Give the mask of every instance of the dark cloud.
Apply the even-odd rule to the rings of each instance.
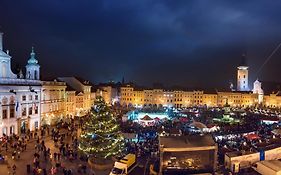
[[[141,0],[137,1],[125,0],[116,1],[112,0],[97,1],[85,0],[78,1],[72,0],[53,0],[45,1],[27,0],[23,1],[10,0],[0,2],[0,23],[1,29],[5,34],[5,48],[10,49],[13,59],[13,64],[17,63],[24,66],[29,54],[30,48],[34,44],[42,70],[43,77],[71,75],[79,75],[95,82],[111,80],[120,81],[123,76],[128,80],[148,85],[154,82],[158,82],[169,85],[200,86],[220,86],[227,85],[229,81],[235,81],[235,67],[240,61],[242,53],[247,52],[251,80],[256,79],[257,71],[265,59],[281,40],[280,6],[281,2],[256,0],[220,1],[205,0],[201,1],[171,0]],[[281,50],[279,51],[258,75],[259,79],[281,81],[278,70],[280,63]]]

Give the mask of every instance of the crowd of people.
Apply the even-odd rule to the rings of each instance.
[[[28,130],[23,134],[19,136],[13,134],[12,136],[4,136],[2,140],[0,160],[8,160],[10,171],[15,175],[17,170],[17,161],[21,160],[21,156],[25,151],[29,151],[27,147],[34,146],[33,161],[26,164],[27,172],[37,175],[45,175],[49,174],[54,175],[56,174],[71,175],[77,172],[80,173],[86,173],[90,172],[86,162],[87,158],[81,156],[78,152],[78,147],[79,143],[77,133],[82,127],[84,121],[80,118],[76,119],[73,119],[67,122],[60,122],[53,127],[45,126],[32,132]],[[181,134],[195,134],[186,132],[184,128],[197,117],[190,117],[189,122],[182,122],[179,120],[167,120],[158,122],[153,126],[144,127],[134,122],[121,122],[121,128],[123,133],[131,133],[136,136],[133,138],[129,138],[125,140],[127,153],[135,153],[139,157],[148,157],[157,159],[159,155],[158,135],[166,131],[173,132],[171,131],[176,130]],[[273,126],[263,125],[258,123],[244,120],[244,123],[234,125],[222,124],[219,131],[213,133],[215,140],[218,144],[220,150],[225,150],[218,152],[223,153],[225,151],[236,151],[249,149],[260,142],[271,138],[266,138],[272,130]],[[247,140],[241,131],[246,132],[246,131],[250,132],[254,131],[260,137],[259,141],[251,140]],[[79,162],[76,165],[77,168],[73,169],[69,165],[73,162]],[[209,117],[205,117],[207,122]],[[84,119],[87,119],[87,115]]]
[[[85,160],[80,158],[78,152],[78,144],[77,131],[81,126],[82,124],[80,120],[76,121],[72,120],[68,123],[60,121],[55,127],[45,126],[32,132],[31,133],[28,129],[26,133],[19,136],[15,135],[9,136],[5,136],[2,138],[1,155],[7,164],[11,175],[12,174],[17,174],[17,164],[21,157],[22,152],[27,151],[32,151],[34,146],[34,151],[33,158],[32,162],[27,162],[26,167],[26,172],[35,175],[54,175],[56,174],[71,175],[77,172],[80,173],[89,173],[94,174],[87,168]],[[73,169],[66,167],[74,161],[79,163],[77,168],[75,164]],[[28,146],[31,149],[27,150]]]
[[[246,109],[236,109],[232,114],[239,118],[240,122],[235,124],[225,123],[214,123],[213,118],[224,115],[224,109],[217,110],[205,109],[199,110],[198,116],[192,113],[187,116],[189,122],[182,122],[179,120],[171,120],[161,121],[153,126],[144,127],[133,121],[128,121],[122,124],[122,128],[123,132],[128,133],[136,133],[136,139],[130,139],[136,141],[127,143],[129,151],[138,153],[136,154],[142,156],[148,151],[153,152],[158,152],[158,141],[157,136],[151,138],[149,133],[152,131],[157,134],[160,134],[161,129],[164,128],[171,134],[175,129],[181,134],[186,135],[195,134],[199,134],[202,132],[194,133],[188,130],[189,126],[192,122],[200,122],[206,125],[216,125],[220,127],[220,129],[212,132],[213,137],[215,141],[218,145],[219,151],[218,150],[219,156],[219,161],[223,166],[224,160],[224,156],[226,152],[250,152],[257,151],[266,145],[275,144],[281,141],[273,135],[271,131],[277,127],[277,124],[273,124],[269,125],[262,122],[262,117],[257,114],[253,114]],[[249,134],[257,137],[247,137],[247,134]]]
[[[146,131],[141,132],[141,131],[137,133],[137,138],[133,140],[130,140],[126,142],[126,147],[128,151],[128,152],[133,153],[137,155],[137,157],[141,157],[145,156],[146,157],[148,156],[155,157],[158,152],[158,140],[156,132],[152,130],[153,131],[145,132]]]

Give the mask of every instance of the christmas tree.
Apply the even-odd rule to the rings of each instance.
[[[120,154],[123,150],[124,146],[123,138],[121,134],[120,129],[115,117],[110,109],[106,104],[104,100],[101,96],[98,96],[95,101],[94,105],[91,110],[90,114],[90,118],[84,124],[80,139],[79,149],[88,155],[94,156],[96,158],[100,160],[109,159]]]

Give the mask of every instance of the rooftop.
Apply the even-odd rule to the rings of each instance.
[[[84,92],[84,87],[86,86],[90,86],[91,88],[91,86],[90,82],[81,78],[73,77],[58,77],[57,80],[62,81],[66,83],[66,85],[71,87],[71,90],[75,90],[77,93]],[[70,89],[69,87],[68,89]]]
[[[228,152],[225,154],[229,157],[235,157],[245,155],[249,155],[255,153],[257,153],[257,151],[255,150],[251,151],[247,151],[241,152],[243,151],[236,151]]]
[[[250,147],[254,148],[250,151],[240,150],[242,151],[236,151],[228,152],[225,154],[229,157],[235,157],[244,155],[248,155],[259,152],[259,151],[263,150],[265,151],[273,149],[278,148],[281,146],[281,139],[279,138],[274,138],[276,139],[271,139],[267,142],[258,143],[254,146],[249,145],[246,147]]]
[[[196,135],[190,135],[188,136],[161,136],[159,137],[159,141],[161,145],[164,148],[186,148],[203,147],[216,146],[216,144],[213,139],[211,135],[202,135],[204,136]]]

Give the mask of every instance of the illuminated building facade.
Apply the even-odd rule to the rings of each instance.
[[[93,95],[91,91],[91,88],[92,86],[89,81],[84,80],[80,78],[74,77],[58,77],[57,79],[66,83],[66,85],[73,89],[75,92],[75,116],[82,116],[88,113],[91,108],[93,104]],[[67,108],[72,110],[74,109],[72,108]]]
[[[237,107],[250,107],[254,106],[258,104],[258,95],[251,92],[243,91],[238,91],[236,92],[218,92],[218,102],[217,106],[222,106],[226,104],[227,102],[230,106]]]
[[[176,107],[203,106],[215,107],[219,106],[223,106],[228,103],[230,106],[237,107],[243,107],[260,106],[274,108],[281,108],[281,84],[276,84],[275,83],[273,87],[269,87],[266,82],[261,82],[257,80],[253,83],[253,87],[252,91],[249,91],[248,79],[249,75],[248,68],[245,63],[245,56],[243,56],[243,60],[241,64],[237,67],[237,89],[238,90],[234,91],[233,84],[229,90],[217,90],[209,91],[211,90],[193,89],[176,89],[146,88],[140,88],[129,84],[124,86],[120,88],[120,104],[124,106],[140,107],[144,107],[148,106],[153,107]],[[264,89],[268,91],[264,92]]]
[[[279,92],[273,92],[270,94],[264,96],[264,100],[263,103],[264,107],[277,108],[281,108],[281,91],[277,91]]]
[[[226,91],[227,92],[221,91],[213,91],[213,92],[201,90],[175,90],[153,89],[144,89],[142,90],[138,88],[135,89],[132,85],[128,85],[121,88],[121,93],[120,104],[124,106],[144,107],[148,106],[153,107],[153,106],[158,107],[164,106],[165,107],[179,107],[202,106],[207,106],[211,107],[222,106],[227,103],[232,106],[239,106],[244,107],[257,105],[258,101],[258,95],[251,92],[242,92],[234,91],[236,92]]]
[[[27,132],[29,130],[33,130],[40,127],[40,109],[41,111],[40,102],[40,93],[41,87],[40,82],[29,80],[24,79],[19,81],[15,80],[14,79],[13,84],[4,84],[7,83],[12,83],[8,80],[3,83],[1,78],[0,80],[1,81],[0,90],[1,105],[0,109],[1,113],[0,124],[0,135],[4,134],[9,135]]]
[[[110,104],[115,104],[118,100],[119,102],[118,94],[118,90],[115,86],[114,84],[100,84],[97,90],[97,94],[98,94],[103,97],[103,98],[107,104],[112,105]]]
[[[0,136],[24,133],[29,130],[32,131],[44,124],[53,124],[64,117],[70,116],[70,117],[83,114],[91,108],[96,93],[91,92],[91,86],[86,82],[80,82],[80,89],[69,89],[66,82],[54,80],[55,81],[40,81],[40,67],[33,48],[32,49],[26,67],[26,75],[20,70],[18,74],[14,74],[11,69],[11,57],[8,52],[3,52],[3,33],[0,33]]]
[[[247,91],[249,90],[248,83],[248,67],[246,66],[239,66],[238,69],[238,73],[237,77],[238,75],[237,84],[237,90],[240,91]]]
[[[72,117],[76,115],[76,91],[70,87],[68,86],[67,85],[66,92],[66,103],[65,101],[66,109],[66,116],[68,117]]]
[[[271,108],[281,108],[281,83],[273,82],[261,81],[261,82],[257,80],[254,84],[253,92],[259,95],[259,100],[263,102],[260,104],[264,107]]]
[[[265,93],[262,87],[262,82],[256,80],[253,85],[254,87],[252,91],[242,91],[212,90],[214,91],[206,90],[199,90],[181,89],[183,90],[175,89],[152,89],[135,87],[134,85],[126,85],[120,88],[120,103],[122,106],[135,107],[179,107],[202,106],[215,107],[219,106],[223,106],[227,103],[233,107],[247,107],[260,106],[272,108],[281,108],[281,85],[275,85],[274,90],[269,91]],[[266,86],[263,88],[268,89]]]
[[[258,103],[261,104],[263,103],[263,100],[264,92],[262,88],[262,85],[260,81],[256,80],[253,85],[254,86],[253,90],[252,90],[254,94],[258,94]]]
[[[65,100],[66,92],[65,94],[66,86],[65,82],[51,81],[42,81],[42,85],[41,108],[41,118],[42,124],[49,124],[47,125],[53,124],[62,119],[66,115],[65,104],[66,106]]]
[[[41,108],[40,104],[41,88],[41,83],[38,77],[33,75],[36,72],[30,70],[35,70],[39,71],[40,66],[35,58],[35,54],[33,48],[31,54],[31,55],[26,66],[27,70],[31,72],[30,73],[28,78],[24,78],[24,77],[21,71],[18,75],[14,74],[11,69],[11,57],[8,51],[5,53],[3,50],[3,33],[0,33],[0,103],[1,101],[0,110],[0,136],[5,135],[9,135],[23,133],[27,132],[29,130],[34,130],[40,127],[40,116]]]

